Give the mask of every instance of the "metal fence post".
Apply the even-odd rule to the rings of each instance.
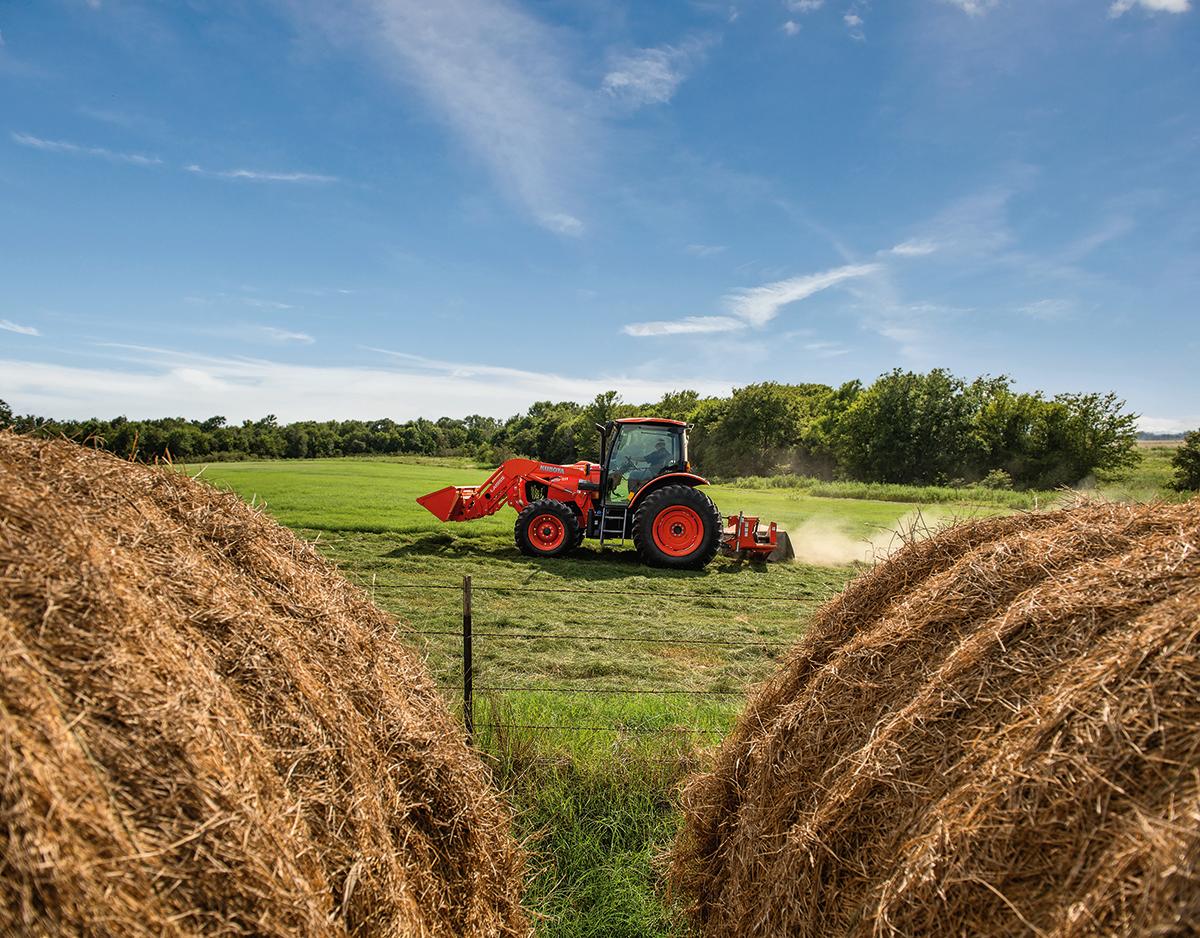
[[[472,579],[469,574],[463,577],[463,616],[462,620],[463,662],[463,694],[464,716],[468,744],[472,744],[474,727],[473,694],[472,623]]]

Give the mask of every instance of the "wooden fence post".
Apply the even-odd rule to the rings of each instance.
[[[468,745],[473,744],[474,722],[473,699],[472,622],[472,579],[469,574],[463,577],[463,617],[462,621],[463,661],[463,694],[464,716]]]

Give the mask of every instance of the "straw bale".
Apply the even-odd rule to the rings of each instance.
[[[907,547],[828,603],[777,674],[758,690],[709,770],[691,779],[684,790],[685,821],[673,853],[669,880],[704,935],[1196,935],[1200,916],[1200,499],[1181,505],[1091,505],[967,524]]]
[[[82,447],[0,433],[0,884],[0,935],[510,936],[529,932],[519,904],[523,857],[482,764],[471,754],[421,662],[397,639],[397,624],[346,581],[310,546],[241,501],[170,470],[131,464]]]

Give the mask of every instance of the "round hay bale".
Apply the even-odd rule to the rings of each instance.
[[[1097,505],[969,523],[905,548],[826,605],[778,673],[755,693],[733,733],[716,752],[713,769],[690,780],[684,791],[685,821],[671,857],[670,883],[705,936],[945,935],[968,936],[1195,935],[1200,921],[1200,499],[1182,505]]]
[[[529,927],[519,905],[524,859],[510,835],[510,819],[419,660],[395,639],[396,624],[309,546],[240,500],[168,470],[132,464],[79,446],[0,434],[0,935],[187,936],[438,936],[526,934]]]

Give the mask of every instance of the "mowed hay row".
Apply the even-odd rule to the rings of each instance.
[[[0,432],[0,935],[187,936],[438,936],[526,934],[529,926],[519,906],[523,857],[510,835],[510,819],[419,660],[394,639],[396,625],[308,546],[240,500],[171,471],[136,465],[65,442],[44,442]]]
[[[1200,499],[1179,505],[1091,505],[967,524],[907,547],[827,604],[779,672],[755,694],[709,771],[690,780],[684,791],[685,820],[671,859],[670,881],[705,936],[948,935],[1192,935],[1200,933]]]

